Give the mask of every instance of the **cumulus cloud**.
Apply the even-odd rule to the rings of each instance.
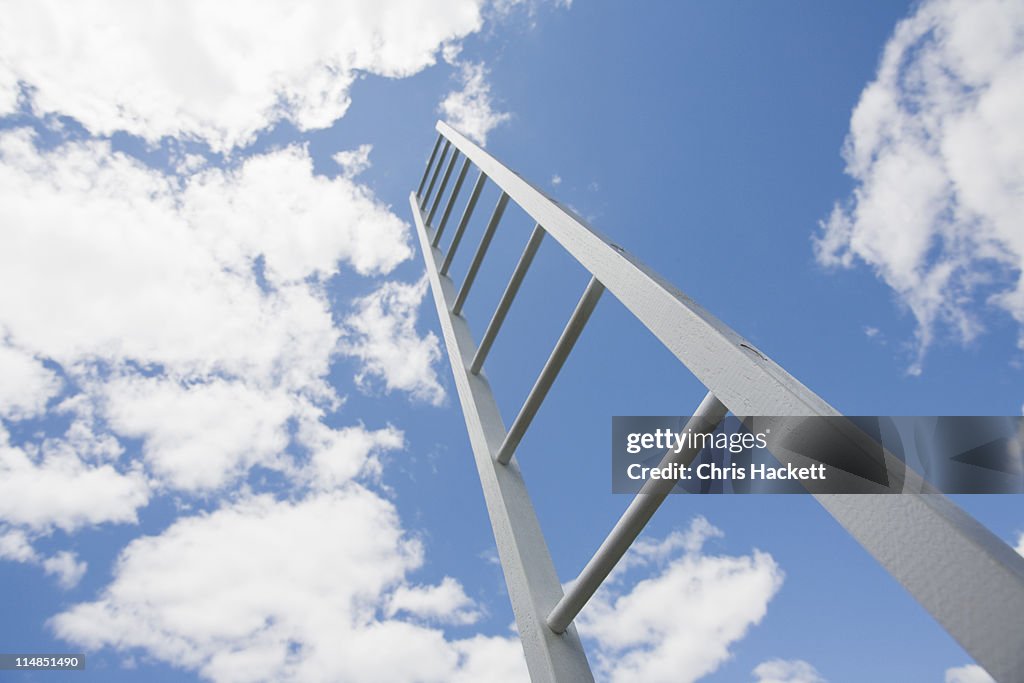
[[[36,149],[30,131],[17,130],[0,133],[0,257],[0,321],[14,345],[69,368],[89,359],[160,366],[179,375],[223,373],[307,389],[325,375],[337,335],[323,291],[310,277],[329,277],[343,261],[361,272],[385,272],[410,254],[404,224],[363,190],[342,177],[330,181],[313,175],[309,156],[302,148],[289,148],[248,160],[237,173],[214,170],[197,175],[181,190],[174,181],[99,142],[70,143],[44,153]],[[260,264],[274,287],[264,291],[255,271]]]
[[[432,586],[400,586],[391,597],[387,610],[389,617],[402,612],[425,619],[444,623],[463,624],[474,624],[481,616],[474,601],[466,595],[462,586],[453,577],[444,577],[440,584]]]
[[[764,617],[769,602],[782,585],[783,573],[770,555],[756,550],[746,556],[713,555],[702,551],[706,541],[722,533],[702,518],[696,518],[686,532],[678,532],[662,540],[635,544],[628,555],[628,567],[609,578],[576,621],[582,636],[596,645],[595,665],[599,673],[610,681],[691,682],[714,671],[729,657],[729,648]],[[646,575],[632,586],[626,589],[624,578],[640,568]]]
[[[516,637],[449,638],[443,627],[473,624],[486,612],[453,577],[426,584],[414,574],[424,563],[424,549],[403,530],[393,505],[366,486],[380,475],[382,453],[406,447],[404,433],[393,425],[337,424],[346,388],[327,382],[339,353],[358,360],[357,379],[437,405],[445,396],[433,366],[441,358],[436,336],[416,334],[416,314],[427,284],[388,282],[353,304],[348,318],[333,309],[335,276],[342,270],[382,278],[411,256],[407,225],[356,179],[370,167],[370,145],[334,154],[338,175],[317,175],[309,149],[301,143],[247,155],[239,149],[281,121],[303,130],[326,127],[345,114],[356,75],[408,76],[434,63],[439,54],[456,65],[462,38],[481,27],[481,0],[457,0],[440,9],[402,0],[359,0],[341,5],[312,0],[285,8],[265,3],[158,3],[143,10],[131,2],[27,5],[0,0],[0,118],[24,107],[56,135],[42,144],[30,127],[0,130],[0,373],[0,418],[7,422],[46,416],[44,428],[15,442],[0,421],[0,559],[36,565],[65,589],[78,585],[89,566],[71,549],[43,555],[32,544],[58,529],[69,534],[97,524],[133,524],[150,500],[169,491],[204,496],[214,511],[177,519],[157,535],[139,537],[122,549],[107,588],[50,621],[57,636],[86,648],[139,652],[213,680],[520,681],[528,676]],[[480,140],[508,115],[493,110],[482,64],[461,66],[464,89],[445,102]],[[156,168],[103,139],[119,131],[140,137],[168,153],[167,169]],[[254,495],[257,467],[284,474],[285,488],[272,495]],[[83,125],[63,128],[65,115]]]
[[[412,396],[436,405],[441,403],[445,395],[436,375],[434,365],[440,357],[439,341],[432,331],[421,337],[415,330],[418,308],[427,291],[428,283],[424,277],[417,283],[388,282],[375,291],[355,301],[355,311],[343,321],[349,333],[342,346],[346,353],[360,359],[364,368],[356,379],[360,385],[367,387],[373,378],[382,379],[388,392],[397,389],[410,392]]]
[[[460,132],[481,145],[485,145],[487,136],[494,128],[510,119],[510,113],[495,111],[491,97],[490,86],[486,79],[489,72],[483,63],[467,63],[460,64],[461,90],[449,92],[439,105],[439,110],[449,123]]]
[[[1023,556],[1024,556],[1024,532],[1021,532],[1018,537],[1016,548],[1017,552]]]
[[[847,173],[857,182],[851,199],[836,205],[815,239],[816,256],[823,265],[848,267],[864,262],[895,292],[916,318],[918,352],[909,372],[920,373],[924,354],[938,331],[947,330],[960,340],[970,341],[984,329],[986,315],[1001,310],[1022,324],[1021,344],[1024,349],[1024,233],[1019,226],[1024,207],[1024,131],[1019,123],[1024,117],[1024,6],[1012,0],[931,0],[920,5],[912,16],[899,23],[885,48],[875,80],[865,88],[854,111],[843,152]]]
[[[761,663],[753,670],[753,674],[756,678],[756,683],[826,683],[814,667],[804,660],[786,660],[776,659]]]
[[[51,620],[57,635],[90,650],[105,646],[126,650],[140,648],[152,657],[201,674],[212,681],[422,681],[525,680],[526,673],[519,643],[513,638],[479,636],[464,640],[447,640],[441,630],[398,620],[379,612],[377,605],[399,603],[396,609],[428,614],[457,614],[469,605],[460,585],[449,579],[434,587],[410,586],[407,576],[423,564],[423,547],[403,533],[394,506],[366,489],[353,485],[335,491],[315,494],[295,502],[277,501],[266,495],[247,498],[208,514],[179,519],[160,535],[135,539],[119,556],[113,581],[95,601],[77,604]],[[396,644],[400,644],[402,656],[394,656]]]
[[[27,449],[11,446],[7,432],[0,426],[0,521],[38,531],[47,531],[55,527],[70,533],[82,527],[105,523],[134,523],[137,519],[137,510],[149,502],[150,488],[145,477],[134,468],[123,472],[110,464],[94,465],[83,462],[68,439],[47,440],[42,447]]]
[[[295,283],[312,276],[326,278],[336,273],[341,262],[363,275],[381,275],[390,272],[397,264],[411,257],[407,224],[374,197],[370,191],[346,174],[331,180],[313,173],[312,162],[306,147],[294,146],[271,153],[250,157],[236,170],[211,169],[190,179],[183,195],[183,216],[201,233],[202,243],[224,264],[244,272],[256,256],[265,259],[265,276],[276,287]],[[349,160],[368,166],[369,145]]]
[[[362,474],[380,475],[381,465],[376,456],[382,452],[404,448],[405,443],[402,431],[392,426],[376,430],[368,430],[363,425],[334,430],[315,419],[302,419],[299,431],[299,440],[309,451],[307,478],[316,488],[327,490],[335,488]]]
[[[945,683],[995,683],[994,679],[983,669],[979,666],[975,665],[965,665],[965,666],[948,669],[945,673]]]
[[[292,402],[285,393],[250,388],[241,383],[216,379],[209,382],[183,385],[168,379],[134,378],[114,380],[102,388],[108,398],[105,413],[112,428],[121,435],[144,440],[144,457],[152,473],[173,488],[192,491],[216,489],[258,464],[273,469],[283,469],[277,461],[282,455],[289,442],[287,423],[293,412]]]
[[[284,471],[291,467],[281,456],[291,440],[288,421],[340,406],[340,397],[325,381],[341,337],[325,293],[328,281],[344,265],[366,276],[385,274],[411,255],[407,225],[351,178],[315,176],[307,149],[293,146],[250,158],[233,169],[205,169],[182,181],[156,171],[98,141],[70,142],[43,152],[28,129],[0,131],[0,321],[8,339],[0,348],[0,368],[7,380],[0,389],[0,414],[10,419],[39,415],[62,384],[43,359],[63,369],[81,391],[62,402],[65,409],[89,413],[89,420],[75,420],[65,439],[71,450],[32,459],[17,449],[4,450],[3,465],[21,485],[51,481],[78,491],[80,474],[127,499],[106,516],[56,515],[66,529],[101,520],[131,521],[136,507],[148,501],[147,484],[139,474],[77,462],[88,454],[109,461],[121,451],[105,428],[123,437],[142,439],[146,470],[165,486],[190,491],[212,490],[233,482],[257,465]],[[371,342],[411,351],[415,369],[389,385],[438,401],[440,394],[430,365],[439,357],[436,338],[415,338],[413,305],[400,287],[392,306],[380,301],[382,328],[365,328]],[[315,458],[321,479],[331,467],[335,483],[346,479],[344,458],[328,461],[330,448],[323,444]],[[370,344],[367,373],[377,372],[389,350]],[[18,513],[11,504],[9,513],[30,524],[33,505]]]
[[[392,504],[352,480],[380,472],[379,453],[405,447],[398,427],[328,426],[327,417],[345,404],[326,378],[345,338],[361,361],[360,382],[379,375],[392,388],[436,404],[444,395],[431,365],[440,357],[437,338],[415,334],[416,311],[426,284],[387,283],[357,303],[350,318],[337,324],[327,296],[328,280],[344,266],[365,275],[384,275],[410,255],[406,225],[350,177],[315,177],[307,149],[293,146],[247,159],[232,169],[203,168],[186,178],[167,176],[97,141],[68,142],[44,151],[26,129],[0,132],[0,318],[10,367],[23,368],[34,396],[5,404],[26,415],[40,413],[61,388],[45,361],[62,370],[71,389],[48,414],[70,418],[65,433],[15,445],[0,424],[0,550],[4,558],[34,563],[65,587],[75,586],[87,565],[69,550],[44,558],[31,549],[32,536],[108,523],[135,523],[140,509],[165,489],[203,494],[233,486],[237,501],[209,515],[180,519],[159,536],[138,538],[123,551],[109,587],[94,600],[73,607],[51,622],[59,636],[88,648],[136,649],[218,681],[253,680],[522,680],[525,671],[518,639],[495,636],[448,640],[440,624],[472,624],[482,612],[454,578],[426,586],[406,578],[424,563],[421,545],[405,536]],[[241,493],[238,485],[255,466],[276,470],[289,477],[287,501]],[[379,664],[396,642],[406,643],[413,657],[383,669]],[[140,443],[126,451],[116,437]],[[336,656],[338,642],[349,643],[343,657]]]
[[[256,133],[284,120],[304,130],[326,127],[344,114],[350,104],[349,89],[360,72],[392,77],[409,76],[435,63],[440,48],[481,28],[481,0],[458,0],[439,6],[404,0],[359,0],[342,4],[312,0],[295,5],[266,2],[160,2],[144,7],[126,0],[119,2],[86,1],[69,5],[48,1],[28,4],[10,1],[1,4],[6,19],[0,27],[0,116],[16,109],[19,80],[30,87],[32,110],[39,115],[53,112],[74,117],[94,133],[104,135],[123,130],[154,142],[165,136],[202,139],[217,151],[252,142]]]

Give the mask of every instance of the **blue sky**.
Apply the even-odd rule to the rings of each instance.
[[[487,519],[407,207],[442,117],[480,140],[492,154],[569,206],[721,318],[842,412],[869,415],[1019,414],[1022,409],[1021,182],[1024,177],[1020,35],[1024,18],[1015,3],[629,3],[457,2],[441,7],[397,1],[223,9],[175,4],[142,17],[129,5],[8,7],[0,31],[0,651],[88,651],[90,668],[73,680],[519,680],[524,670]],[[810,497],[672,497],[651,523],[629,567],[584,614],[581,626],[593,667],[603,680],[657,680],[641,652],[683,681],[986,681],[967,655]],[[610,415],[687,414],[705,391],[611,296],[605,296],[518,453],[561,579],[573,579],[629,501],[609,492]],[[588,279],[550,239],[543,246],[485,367],[508,425]],[[479,336],[532,226],[519,209],[508,212],[464,312]],[[1013,546],[1024,547],[1024,515],[1017,496],[969,496],[956,501]],[[497,191],[491,186],[465,244],[474,245]],[[645,641],[622,631],[630,620],[653,625]],[[452,270],[459,280],[473,250],[464,247]],[[44,674],[3,672],[0,680],[43,680]]]

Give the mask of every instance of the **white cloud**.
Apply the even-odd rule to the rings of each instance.
[[[4,68],[0,68],[0,116],[17,110],[20,91],[16,76],[10,71]]]
[[[0,339],[0,417],[10,420],[16,420],[38,415],[45,411],[47,401],[59,393],[61,386],[61,382],[55,373],[29,354],[20,351],[5,344]]]
[[[474,624],[481,616],[474,601],[466,595],[462,586],[453,577],[444,577],[440,584],[433,586],[400,586],[391,597],[387,610],[388,616],[403,613],[443,623],[464,624]]]
[[[329,493],[315,494],[296,502],[276,501],[267,496],[248,498],[206,515],[179,519],[160,535],[133,540],[118,559],[113,580],[96,601],[75,605],[51,621],[57,635],[90,650],[106,646],[127,650],[140,647],[151,656],[218,681],[424,681],[525,680],[526,674],[519,643],[510,638],[479,637],[449,642],[439,630],[380,615],[376,606],[387,603],[389,594],[404,588],[429,594],[429,611],[445,614],[445,599],[454,613],[465,607],[463,590],[446,590],[444,581],[433,594],[427,587],[410,588],[405,577],[423,564],[423,547],[403,534],[394,507],[377,495],[354,485]],[[399,643],[402,656],[394,656]]]
[[[148,503],[150,493],[148,483],[142,474],[134,470],[121,472],[111,465],[89,466],[75,453],[67,440],[49,440],[33,453],[10,445],[6,431],[0,429],[0,521],[42,531],[57,527],[67,532],[102,523],[133,523],[137,521],[136,510]]]
[[[272,469],[284,469],[277,461],[289,443],[287,423],[293,412],[292,402],[286,394],[250,388],[239,382],[230,382],[218,379],[205,383],[185,386],[168,380],[132,378],[112,381],[103,388],[107,401],[104,412],[114,431],[125,436],[144,439],[144,457],[154,475],[174,488],[192,491],[218,489],[258,464]]]
[[[528,674],[523,656],[523,651],[518,637],[505,638],[478,636],[452,642],[451,646],[459,656],[459,662],[457,670],[453,672],[450,681],[454,683],[475,683],[486,681],[516,683],[528,680]]]
[[[304,419],[300,424],[299,439],[310,452],[308,478],[318,489],[332,489],[345,483],[364,473],[380,474],[381,468],[375,454],[383,451],[401,449],[405,445],[403,432],[391,426],[377,430],[368,430],[362,426],[332,429],[315,419]]]
[[[864,90],[852,116],[850,131],[843,152],[849,175],[858,183],[848,203],[836,206],[815,240],[816,255],[821,264],[849,267],[861,260],[894,290],[917,319],[918,354],[909,371],[919,374],[924,354],[940,329],[949,329],[958,338],[967,342],[983,331],[985,314],[1002,309],[1021,323],[1021,343],[1024,348],[1024,236],[1019,221],[1024,212],[1024,127],[1024,44],[1018,39],[1024,28],[1024,6],[1012,0],[933,0],[920,4],[914,15],[900,23],[886,46],[875,80]]]
[[[126,437],[143,439],[144,462],[163,485],[190,491],[212,490],[239,480],[254,465],[297,474],[298,469],[282,455],[291,442],[290,420],[322,420],[324,408],[338,409],[342,402],[326,379],[341,336],[326,295],[326,282],[345,263],[361,274],[385,274],[410,255],[407,225],[351,178],[315,176],[307,150],[296,146],[249,158],[235,170],[206,169],[182,181],[146,167],[100,142],[69,143],[41,152],[28,130],[0,131],[0,310],[0,326],[9,340],[0,349],[0,368],[12,381],[0,390],[0,412],[9,418],[39,414],[61,385],[41,359],[59,364],[81,391],[63,400],[60,408],[79,415],[64,438],[67,452],[33,460],[17,449],[5,451],[3,466],[18,473],[20,485],[41,486],[52,480],[78,491],[74,476],[89,476],[123,503],[104,515],[75,518],[76,504],[55,516],[66,529],[103,521],[133,521],[135,509],[148,501],[148,487],[141,473],[115,469],[113,462],[123,450],[106,428]],[[393,371],[395,386],[437,403],[442,395],[431,366],[439,357],[436,338],[418,339],[413,328],[416,304],[423,291],[398,288],[364,311],[370,363],[390,362],[389,351],[410,352],[414,366]],[[362,472],[367,456],[349,451],[362,430],[331,437],[340,444],[331,448],[323,434],[313,459],[320,485],[336,485]],[[0,502],[13,518],[44,527],[54,521],[32,506],[21,512]],[[377,432],[380,449],[396,447],[394,434]],[[41,506],[49,494],[19,490],[18,499],[36,495]],[[87,467],[88,459],[111,463],[106,467]]]
[[[458,64],[458,58],[462,51],[462,44],[454,42],[445,44],[442,49],[442,57],[445,62],[450,65],[455,66]]]
[[[765,616],[768,603],[782,585],[783,574],[770,555],[756,550],[749,556],[708,555],[701,550],[705,541],[722,533],[702,518],[696,518],[687,532],[673,534],[662,541],[646,541],[630,550],[627,569],[646,568],[649,574],[627,590],[622,586],[626,571],[616,573],[603,585],[577,621],[581,634],[597,646],[595,664],[598,672],[612,682],[637,681],[685,683],[715,671],[729,656],[729,648]]]
[[[498,17],[505,17],[520,9],[525,10],[527,16],[530,21],[531,27],[535,25],[535,17],[541,5],[545,3],[545,0],[492,0],[490,8],[493,13]],[[556,7],[568,9],[571,8],[572,0],[554,0],[550,3]]]
[[[562,183],[562,179],[560,175],[556,174],[552,176],[551,181],[552,185],[558,186]]]
[[[462,63],[460,71],[462,89],[448,93],[439,106],[439,110],[449,123],[460,132],[481,145],[485,145],[487,136],[494,128],[510,119],[509,113],[495,111],[491,98],[490,86],[486,79],[488,72],[483,63]]]
[[[965,666],[948,669],[945,673],[945,683],[995,683],[994,679],[983,669],[979,666],[975,665],[965,665]]]
[[[47,559],[39,555],[32,546],[26,533],[18,529],[6,529],[0,526],[0,560],[6,560],[15,562],[33,564],[41,566],[46,574],[56,577],[60,586],[65,589],[70,589],[77,585],[87,570],[87,563],[79,561],[75,553],[68,551],[60,551]]]
[[[339,166],[344,177],[351,179],[359,175],[371,167],[371,163],[369,156],[372,151],[372,145],[368,144],[363,144],[356,149],[343,151],[336,153],[332,158]]]
[[[409,392],[414,397],[437,405],[441,403],[445,395],[436,375],[434,365],[440,357],[439,341],[431,331],[421,338],[416,331],[417,310],[427,290],[426,278],[412,284],[388,282],[372,293],[356,301],[354,313],[346,318],[344,323],[350,334],[342,346],[346,353],[360,359],[364,367],[356,378],[358,384],[367,387],[370,379],[375,377],[383,380],[388,391],[397,389]]]
[[[0,29],[0,115],[13,111],[16,100],[15,78],[31,85],[33,110],[39,114],[56,112],[76,118],[95,134],[108,135],[120,129],[154,141],[166,136],[204,139],[217,151],[250,142],[256,133],[283,119],[303,130],[324,128],[343,115],[349,106],[349,89],[359,71],[391,77],[409,76],[435,63],[440,48],[481,28],[480,0],[456,0],[441,6],[404,0],[359,0],[342,4],[311,0],[297,5],[268,2],[161,2],[143,7],[129,0],[118,2],[87,1],[70,4],[42,1],[33,3],[3,2],[1,11],[6,18]]]
[[[0,319],[13,343],[36,356],[54,360],[68,370],[91,359],[157,365],[180,376],[220,372],[298,388],[312,388],[325,373],[337,338],[325,297],[315,282],[291,280],[334,273],[339,259],[367,272],[384,272],[409,254],[401,221],[352,183],[341,178],[330,181],[312,175],[308,154],[295,147],[249,160],[238,173],[215,171],[198,175],[179,192],[174,181],[98,143],[70,144],[39,153],[26,130],[0,132],[0,221],[5,227],[0,239]],[[263,292],[253,271],[261,255],[275,289]]]
[[[17,529],[6,529],[0,528],[0,559],[23,563],[28,562],[33,562],[37,560],[37,555],[35,551],[32,547],[25,532]]]
[[[1016,548],[1017,552],[1023,556],[1024,556],[1024,532],[1021,532],[1018,537]]]
[[[202,242],[223,264],[246,273],[253,259],[262,256],[265,260],[266,277],[275,285],[293,284],[312,276],[324,278],[335,274],[342,261],[364,275],[384,275],[413,254],[408,244],[408,226],[363,187],[344,175],[331,180],[313,174],[312,161],[306,148],[295,146],[247,159],[237,171],[213,169],[191,178],[183,194],[183,214]],[[360,158],[368,165],[369,146],[365,146],[365,153]]]
[[[124,131],[167,146],[169,171],[157,171],[97,138],[40,146],[29,128],[0,131],[0,366],[18,379],[18,396],[0,391],[4,419],[43,415],[49,401],[68,389],[47,416],[71,421],[63,435],[35,436],[14,445],[0,421],[0,557],[36,565],[67,589],[79,583],[88,565],[69,549],[43,557],[31,543],[58,528],[69,533],[98,524],[135,523],[140,509],[169,488],[202,494],[237,487],[217,511],[178,519],[158,535],[135,539],[122,550],[107,589],[52,619],[58,636],[91,649],[143,650],[147,655],[218,681],[435,681],[522,680],[527,676],[518,638],[482,636],[451,640],[440,626],[473,624],[484,611],[453,577],[427,586],[410,576],[423,565],[423,549],[402,530],[394,506],[353,480],[380,472],[379,454],[406,446],[400,428],[328,427],[328,418],[345,403],[327,376],[340,351],[360,358],[359,383],[374,379],[436,405],[445,397],[433,365],[441,358],[436,336],[416,334],[416,314],[427,284],[385,283],[337,324],[326,284],[342,267],[370,277],[386,275],[411,255],[407,224],[354,179],[369,166],[370,145],[336,155],[338,177],[316,176],[308,148],[296,145],[213,166],[216,157],[193,154],[195,140],[229,152],[281,120],[305,130],[328,126],[348,108],[348,89],[358,73],[407,76],[433,63],[439,52],[456,61],[462,37],[481,28],[480,1],[457,0],[440,9],[406,0],[304,3],[283,8],[271,3],[159,3],[143,10],[133,3],[0,3],[0,116],[13,112],[22,85],[32,112],[73,117],[96,137]],[[493,112],[483,65],[466,65],[463,90],[447,100],[481,138],[508,115]],[[280,470],[291,485],[278,500],[237,485],[254,466]],[[141,440],[126,451],[116,437]]]
[[[75,587],[87,571],[87,562],[79,561],[75,553],[68,551],[62,551],[49,558],[43,560],[42,565],[46,574],[56,577],[60,586],[65,589],[69,589]]]
[[[776,659],[764,662],[758,665],[753,671],[757,683],[825,683],[825,681],[811,664],[802,660],[786,660]]]

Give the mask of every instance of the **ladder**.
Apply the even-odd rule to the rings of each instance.
[[[593,676],[573,620],[645,526],[674,484],[672,480],[649,480],[564,594],[517,462],[516,450],[606,288],[709,389],[685,428],[697,432],[712,432],[729,411],[738,416],[839,416],[839,412],[702,307],[446,123],[438,121],[436,138],[417,190],[410,194],[410,204],[512,607],[532,681],[591,681]],[[999,681],[1024,681],[1024,558],[940,493],[934,493],[909,470],[888,482],[898,494],[813,494],[822,506],[922,604],[977,662]],[[514,421],[507,431],[482,367],[545,234],[550,236],[592,276]],[[478,344],[461,312],[509,201],[519,206],[536,224]],[[501,190],[463,281],[457,286],[448,272],[487,181]],[[472,167],[478,171],[445,254],[438,246]],[[683,451],[678,460],[691,460],[697,453]]]

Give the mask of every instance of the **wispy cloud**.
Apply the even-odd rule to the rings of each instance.
[[[450,124],[462,133],[482,145],[486,145],[487,136],[494,128],[510,119],[511,115],[504,112],[496,111],[491,96],[490,86],[487,80],[488,70],[483,63],[467,63],[461,64],[460,71],[461,89],[448,93],[439,106],[440,111]]]
[[[849,175],[858,183],[850,200],[837,204],[815,239],[816,256],[823,265],[849,267],[862,261],[893,289],[917,319],[917,353],[908,371],[920,374],[925,353],[939,331],[949,330],[958,339],[968,342],[983,331],[987,314],[1006,311],[1024,326],[1024,234],[1019,225],[1024,211],[1024,94],[1024,6],[1011,0],[933,0],[921,4],[912,16],[900,23],[886,46],[875,80],[864,90],[855,109],[843,153]]]
[[[61,551],[41,562],[45,573],[55,577],[62,588],[67,589],[75,587],[80,581],[87,571],[87,563],[79,560],[75,553],[68,551]]]
[[[752,671],[757,683],[827,683],[812,665],[802,660],[789,660],[773,659],[760,664]]]
[[[332,158],[338,164],[343,176],[349,179],[353,179],[367,170],[371,167],[370,154],[372,151],[372,145],[364,144],[353,150],[342,151],[335,154]]]

